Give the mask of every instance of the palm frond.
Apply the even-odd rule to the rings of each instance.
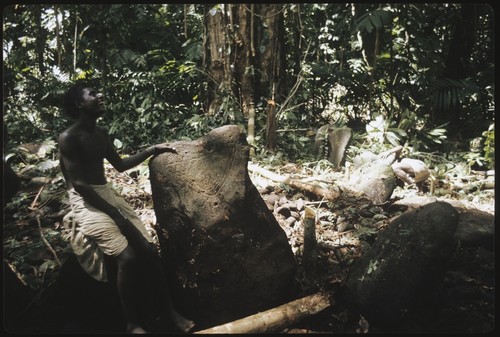
[[[113,69],[114,68],[121,68],[127,65],[131,64],[137,60],[138,54],[132,50],[127,48],[123,49],[121,49],[117,50],[111,54],[109,61]]]
[[[384,8],[379,8],[364,14],[357,20],[356,29],[358,31],[363,32],[365,31],[369,33],[374,29],[378,30],[379,29],[383,28],[383,26],[391,22],[392,18],[392,12]]]
[[[435,111],[445,111],[451,109],[451,108],[460,104],[471,94],[477,92],[479,89],[475,83],[468,79],[458,80],[447,78],[440,78],[431,83],[431,91],[434,92],[431,101],[433,107]]]

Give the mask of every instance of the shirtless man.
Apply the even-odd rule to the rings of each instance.
[[[401,161],[393,163],[392,167],[397,177],[403,182],[407,184],[415,184],[420,192],[423,192],[423,184],[426,179],[431,175],[425,163],[420,160],[408,158],[403,158]]]
[[[133,155],[123,158],[117,153],[105,129],[97,126],[97,119],[105,113],[104,96],[89,87],[77,85],[68,90],[64,98],[64,109],[67,114],[76,119],[75,123],[61,134],[59,138],[60,166],[66,181],[77,235],[86,243],[91,242],[96,243],[96,249],[115,259],[117,263],[117,271],[116,280],[122,308],[126,317],[128,333],[146,333],[142,326],[138,303],[141,297],[140,278],[142,274],[138,268],[142,265],[149,274],[149,281],[153,283],[162,297],[167,315],[181,332],[188,333],[194,326],[194,322],[183,317],[174,308],[168,288],[166,276],[157,250],[150,235],[131,207],[108,184],[105,177],[104,158],[120,172],[130,169],[152,156],[165,152],[176,152],[165,143],[154,145]],[[74,250],[83,250],[76,246],[72,245]]]

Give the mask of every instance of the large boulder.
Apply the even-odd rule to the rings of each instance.
[[[185,314],[196,321],[198,328],[204,328],[236,319],[280,304],[287,300],[288,290],[292,284],[296,268],[294,256],[285,234],[251,181],[247,169],[249,150],[245,135],[238,126],[231,125],[215,129],[202,138],[192,141],[180,141],[170,144],[177,149],[177,154],[169,153],[161,154],[150,161],[150,175],[155,211],[158,223],[157,230],[162,255],[171,276],[174,300]]]
[[[388,228],[380,232],[374,244],[351,268],[342,292],[342,299],[346,301],[347,305],[362,315],[370,322],[380,326],[393,327],[409,313],[416,309],[424,298],[429,296],[442,280],[456,246],[456,242],[453,238],[456,231],[459,215],[453,206],[445,202],[434,202],[406,212],[389,224]]]
[[[440,200],[445,201],[452,205],[459,213],[459,219],[456,231],[454,237],[460,247],[483,247],[490,250],[494,250],[495,242],[495,215],[476,209],[468,207],[460,201],[456,200]],[[438,201],[439,199],[435,197],[428,197],[414,196],[395,201],[389,208],[395,210],[399,209],[404,210],[417,208],[426,204]]]
[[[352,129],[345,127],[340,127],[342,128],[337,128],[328,133],[328,140],[330,144],[330,153],[328,159],[333,164],[336,169],[340,168],[344,161],[345,157],[346,148],[352,136]]]
[[[383,160],[376,160],[367,163],[354,171],[347,185],[354,190],[362,193],[368,197],[374,204],[382,204],[389,200],[396,186],[396,177],[392,168],[392,167]]]
[[[343,163],[345,159],[346,148],[352,136],[352,129],[348,127],[336,127],[335,125],[327,124],[318,129],[315,139],[315,142],[312,151],[317,159],[328,159],[333,165],[335,169],[339,169]]]

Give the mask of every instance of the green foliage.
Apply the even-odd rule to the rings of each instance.
[[[493,169],[495,168],[495,136],[494,123],[489,126],[488,130],[483,132],[483,137],[485,137],[484,146],[484,154],[485,160],[490,168]]]
[[[38,78],[21,73],[17,75],[18,80],[13,88],[6,90],[6,94],[4,97],[4,122],[8,136],[4,145],[8,148],[24,143],[36,141],[42,141],[50,134],[55,141],[57,136],[66,126],[66,119],[62,115],[58,106],[62,100],[63,88],[64,86],[56,76],[46,76],[42,78]]]
[[[104,119],[121,151],[125,151],[158,141],[195,138],[218,126],[231,123],[243,125],[247,122],[242,115],[237,80],[230,84],[222,96],[221,110],[210,116],[205,113],[208,82],[207,69],[213,65],[205,48],[207,36],[204,25],[204,15],[227,8],[220,5],[186,4],[161,4],[37,5],[17,4],[4,10],[4,121],[9,132],[8,148],[27,142],[55,139],[70,123],[61,112],[62,96],[70,84],[80,77],[90,81],[107,96],[108,113]],[[278,79],[287,92],[300,76],[300,86],[290,96],[286,107],[278,117],[278,128],[284,130],[316,128],[327,123],[349,124],[353,121],[368,124],[369,131],[364,139],[381,147],[405,143],[416,150],[430,150],[442,145],[446,137],[462,131],[483,132],[494,119],[493,11],[487,6],[476,4],[475,40],[471,41],[469,57],[464,60],[464,77],[445,78],[447,61],[455,56],[448,55],[462,12],[462,4],[303,3],[283,5],[285,35],[278,38],[285,52],[286,77]],[[294,158],[307,151],[309,144],[305,133],[285,131],[278,134],[278,145],[281,151]],[[263,142],[267,122],[262,102],[265,98],[256,97],[256,146]],[[494,135],[485,136],[484,161],[494,166]],[[257,33],[254,47],[257,52],[261,42]],[[232,58],[224,61],[233,67],[238,60]],[[285,97],[276,97],[278,106]],[[377,122],[378,115],[383,116],[383,122]]]
[[[427,128],[425,123],[418,118],[413,114],[407,111],[397,126],[395,122],[387,119],[380,115],[366,125],[366,141],[370,144],[375,145],[376,149],[381,149],[395,146],[402,145],[406,143],[416,151],[423,149],[429,150],[437,144],[441,144],[446,138],[447,129],[443,128],[447,125],[443,125],[433,128]]]
[[[465,162],[470,169],[474,166],[478,168],[489,169],[495,169],[495,140],[494,123],[492,123],[487,130],[482,133],[482,137],[476,137],[470,141],[470,148],[466,151],[458,151],[456,155],[459,155],[461,160]]]
[[[400,145],[401,137],[405,137],[407,135],[405,131],[401,129],[397,128],[390,127],[392,121],[385,119],[382,115],[378,115],[377,117],[366,125],[367,137],[368,142],[378,143],[380,145],[387,141],[389,143],[393,146]]]

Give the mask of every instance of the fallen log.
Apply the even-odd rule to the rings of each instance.
[[[462,187],[458,186],[454,187],[454,190],[462,190],[466,193],[470,193],[474,192],[478,190],[482,191],[483,190],[494,189],[495,187],[495,182],[490,180],[481,180],[483,181],[478,181]]]
[[[336,188],[329,189],[323,188],[318,185],[309,184],[298,180],[293,179],[288,176],[282,176],[270,171],[249,162],[248,166],[248,170],[254,173],[259,174],[265,177],[274,181],[286,184],[292,187],[302,191],[310,193],[316,196],[316,197],[331,201],[334,201],[340,197],[341,195],[340,189]]]
[[[198,334],[214,334],[223,333],[227,334],[236,333],[264,333],[277,332],[287,327],[296,323],[300,320],[318,313],[332,305],[328,293],[320,292],[315,294],[296,300],[272,309],[231,322],[193,333]]]

